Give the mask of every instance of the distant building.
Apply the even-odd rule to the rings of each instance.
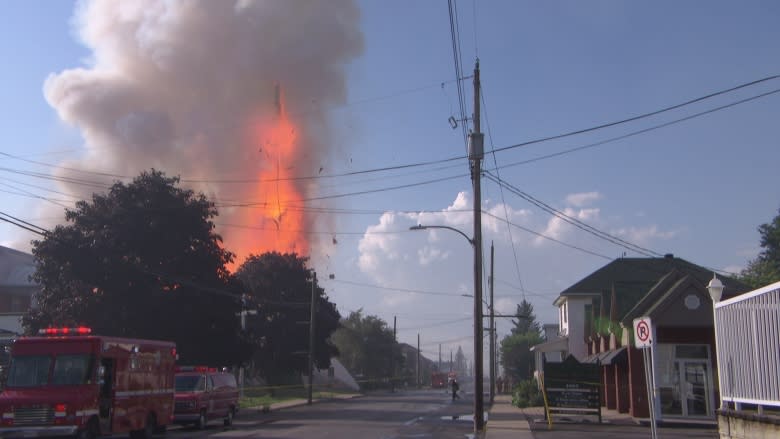
[[[437,363],[427,358],[418,351],[417,348],[405,343],[399,343],[401,354],[404,358],[403,370],[401,374],[402,379],[407,385],[412,386],[418,385],[423,386],[429,386],[432,372],[437,369]]]
[[[40,287],[31,281],[30,277],[35,269],[34,260],[32,255],[9,248],[0,246],[0,338],[4,335],[14,335],[22,333],[21,319],[22,315],[27,312],[30,307],[35,305],[34,298]]]
[[[581,362],[599,363],[602,369],[603,405],[638,418],[648,418],[649,414],[642,353],[633,346],[633,319],[648,315],[653,323],[654,339],[655,378],[658,389],[656,418],[695,417],[714,420],[718,392],[713,323],[713,308],[706,286],[713,275],[712,271],[671,255],[661,258],[623,258],[614,260],[563,291],[554,302],[559,311],[558,337],[531,348],[541,356],[572,355]],[[724,297],[728,298],[749,290],[747,286],[727,277],[720,277],[725,286]],[[537,371],[543,370],[543,361],[537,361]]]

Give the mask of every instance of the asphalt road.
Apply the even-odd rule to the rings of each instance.
[[[266,438],[270,439],[293,438],[307,438],[425,439],[466,438],[472,431],[473,427],[471,415],[473,406],[473,394],[462,394],[462,398],[453,402],[450,395],[443,390],[402,390],[395,393],[377,393],[353,399],[322,401],[312,405],[289,408],[265,414],[255,411],[242,411],[236,418],[231,428],[225,428],[216,422],[202,430],[190,428],[175,428],[168,431],[166,438]]]

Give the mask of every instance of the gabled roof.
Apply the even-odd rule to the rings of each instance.
[[[713,275],[712,270],[694,264],[682,259],[668,255],[662,258],[622,258],[614,260],[581,280],[560,293],[556,303],[564,298],[585,295],[598,295],[601,301],[605,301],[605,316],[615,315],[622,321],[624,316],[645,311],[684,276],[690,276],[689,282],[700,284],[704,289]],[[724,297],[731,297],[749,291],[750,287],[726,276],[718,276],[724,284]],[[610,296],[613,288],[615,292],[616,310],[611,310]]]

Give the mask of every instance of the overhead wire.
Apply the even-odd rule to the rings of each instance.
[[[572,249],[608,260],[613,260],[614,258],[574,245],[566,243],[562,241],[535,231],[510,221],[506,222],[514,227],[515,227],[534,235]],[[497,216],[489,212],[483,211],[482,214],[493,218],[499,221],[506,221],[505,219]]]
[[[462,83],[463,79],[463,71],[461,61],[462,59],[460,47],[460,41],[458,17],[457,12],[457,4],[456,0],[448,0],[448,7],[450,26],[450,31],[453,54],[459,110],[459,120],[464,143],[464,147],[467,153],[468,145],[468,120],[466,114],[466,106],[463,87]]]
[[[606,123],[591,127],[522,142],[515,144],[493,149],[487,153],[499,152],[564,138],[636,121],[677,109],[737,90],[780,78],[780,74],[767,77],[745,83],[700,97],[628,118]],[[181,182],[192,183],[250,183],[295,180],[307,180],[342,177],[369,173],[382,172],[439,164],[461,160],[468,157],[463,155],[446,158],[392,166],[380,167],[334,174],[324,174],[288,177],[277,179],[260,179],[256,178],[236,179],[192,179],[182,178]],[[769,96],[778,93],[780,89],[776,89],[746,98],[658,125],[602,141],[542,156],[524,161],[501,166],[505,168],[525,164],[566,154],[583,149],[590,148],[658,129]],[[57,177],[47,174],[20,171],[0,166],[1,171],[13,172],[36,177],[103,188],[107,187],[106,183],[79,179],[71,177]],[[66,167],[38,161],[29,161],[40,165],[82,173],[124,179],[129,179],[130,177],[117,174]],[[6,157],[22,160],[28,160],[18,156],[2,153]]]
[[[627,241],[619,237],[612,235],[558,210],[501,179],[489,172],[485,172],[488,179],[505,188],[514,194],[546,212],[555,217],[573,226],[599,238],[624,248],[630,251],[651,257],[661,257],[663,254]]]
[[[499,189],[501,197],[504,213],[507,223],[507,230],[509,234],[509,239],[512,251],[517,278],[521,286],[521,291],[524,291],[524,285],[522,279],[517,252],[513,236],[512,229],[508,224],[509,220],[508,209],[504,194],[503,187],[499,184]],[[480,93],[482,103],[482,107],[484,111],[489,141],[491,146],[491,150],[493,150],[493,144],[492,131],[488,116],[486,102],[484,97],[484,93]],[[492,156],[497,175],[499,172],[499,167],[495,152],[489,154]]]

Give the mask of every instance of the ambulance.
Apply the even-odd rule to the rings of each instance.
[[[66,436],[82,439],[93,439],[101,436],[129,432],[132,439],[148,439],[155,432],[164,431],[173,420],[176,347],[173,342],[145,340],[92,335],[89,327],[49,328],[40,330],[39,336],[17,338],[12,346],[6,385],[0,397],[0,438],[14,438]]]

